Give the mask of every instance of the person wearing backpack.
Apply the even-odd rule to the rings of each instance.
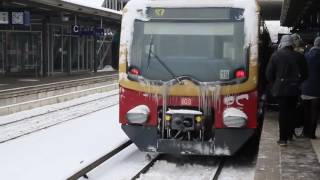
[[[301,53],[294,51],[293,46],[293,38],[289,35],[284,35],[281,39],[278,51],[272,54],[267,67],[266,72],[266,76],[267,80],[271,83],[272,87],[271,92],[274,97],[276,97],[279,105],[279,134],[280,136],[277,142],[280,145],[287,145],[288,140],[292,139],[295,117],[295,113],[297,101],[301,93],[301,84],[307,77],[307,66],[306,61],[304,57]]]
[[[320,105],[320,37],[317,37],[314,42],[314,46],[310,49],[310,51],[305,54],[305,56],[308,66],[308,73],[309,75],[306,81],[303,83],[302,88],[302,93],[301,98],[303,99],[304,113],[304,119],[303,136],[313,139],[316,139],[316,134],[317,122],[319,117]]]

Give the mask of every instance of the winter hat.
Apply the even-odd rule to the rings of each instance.
[[[315,47],[319,47],[320,49],[320,37],[317,37],[314,41],[314,45]]]
[[[301,46],[301,45],[303,42],[300,36],[301,35],[299,35],[295,33],[296,34],[292,34],[291,36],[293,40],[293,43],[294,47],[298,47]]]
[[[293,46],[293,38],[289,35],[285,35],[283,36],[282,36],[279,46],[279,48],[285,48],[283,47]]]

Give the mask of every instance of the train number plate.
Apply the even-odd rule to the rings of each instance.
[[[188,105],[188,106],[192,105],[192,99],[190,98],[181,98],[181,105]]]
[[[220,79],[224,80],[228,80],[230,78],[229,75],[229,70],[220,70]]]

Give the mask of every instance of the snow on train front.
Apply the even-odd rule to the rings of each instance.
[[[258,19],[259,13],[255,0],[247,0],[208,1],[182,0],[171,1],[163,0],[131,0],[124,9],[121,34],[120,61],[120,121],[122,128],[128,136],[142,151],[181,154],[214,155],[232,155],[244,145],[257,129],[258,124],[257,120],[259,95],[257,90],[258,68]]]

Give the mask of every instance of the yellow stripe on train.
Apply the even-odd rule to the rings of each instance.
[[[249,78],[244,82],[240,84],[229,85],[221,86],[220,93],[222,95],[235,94],[239,93],[248,92],[256,89],[257,87],[257,83],[258,75],[257,71],[259,66],[255,63],[250,63],[249,68]],[[156,94],[162,94],[163,90],[161,86],[152,86],[133,81],[127,79],[126,68],[126,63],[121,63],[119,69],[119,75],[120,79],[119,82],[120,86],[129,89],[147,93]],[[186,80],[183,85],[179,85],[179,84],[171,86],[169,89],[169,95],[174,96],[198,96],[200,95],[200,91],[198,86],[191,82]],[[256,59],[250,59],[250,62],[257,62]],[[213,92],[209,93],[212,94]]]

